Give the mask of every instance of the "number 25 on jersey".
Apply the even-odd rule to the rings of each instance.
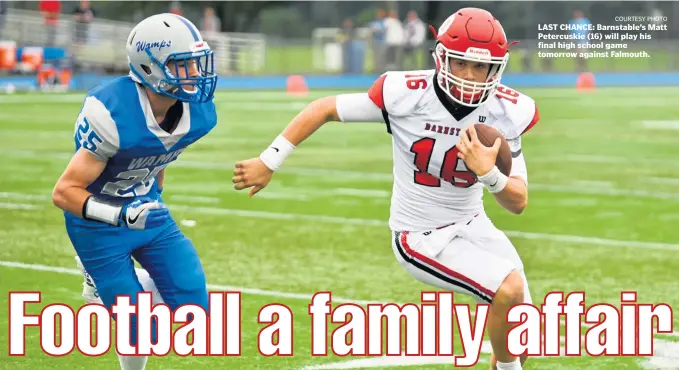
[[[103,141],[94,130],[93,131],[89,122],[86,117],[83,117],[77,128],[75,135],[75,140],[84,148],[93,152],[96,152],[99,144],[103,143]]]

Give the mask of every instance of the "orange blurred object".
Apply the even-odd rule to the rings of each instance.
[[[308,93],[308,87],[306,81],[304,77],[300,75],[292,75],[287,78],[286,85],[286,90],[290,95],[301,96],[306,96]]]
[[[580,74],[576,82],[576,89],[580,91],[589,91],[594,90],[595,86],[595,78],[593,74],[589,72],[585,72]]]
[[[21,60],[24,64],[27,70],[36,71],[42,67],[44,60],[43,52],[43,48],[39,47],[24,47],[21,56]]]
[[[71,80],[72,74],[71,70],[66,69],[62,69],[59,73],[59,80],[60,84],[65,85],[69,85]]]
[[[56,68],[52,67],[43,67],[45,68],[40,68],[37,73],[37,75],[38,85],[41,86],[45,85],[49,82],[57,78],[57,74],[58,72]]]
[[[42,87],[47,86],[68,86],[71,80],[72,74],[70,70],[66,69],[62,69],[60,70],[51,66],[40,68],[37,73],[37,78],[38,86]]]
[[[15,41],[0,41],[0,70],[12,70],[15,68],[17,61],[17,47]]]

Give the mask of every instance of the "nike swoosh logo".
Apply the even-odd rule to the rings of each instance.
[[[498,180],[496,180],[496,182],[489,186],[491,186],[491,187],[495,186],[498,182]]]
[[[142,212],[140,210],[134,217],[134,218],[128,216],[128,224],[135,224],[139,217]]]
[[[270,147],[277,152],[279,152],[279,149],[275,147]]]

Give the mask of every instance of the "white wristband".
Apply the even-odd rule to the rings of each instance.
[[[507,176],[501,173],[496,165],[493,169],[486,174],[482,176],[478,176],[478,180],[487,187],[490,193],[496,193],[502,191],[508,183],[509,179]]]
[[[273,171],[276,171],[287,157],[296,147],[291,143],[283,136],[279,135],[265,151],[263,151],[259,157],[266,166]]]
[[[85,203],[82,215],[84,219],[104,222],[116,226],[118,225],[120,214],[122,210],[122,207],[109,204],[100,201],[93,196],[89,196]]]

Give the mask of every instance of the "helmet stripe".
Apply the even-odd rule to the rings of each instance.
[[[184,23],[191,32],[193,37],[194,37],[194,41],[200,41],[200,37],[197,31],[194,26],[190,23],[183,17],[176,15],[175,16],[183,23]]]

